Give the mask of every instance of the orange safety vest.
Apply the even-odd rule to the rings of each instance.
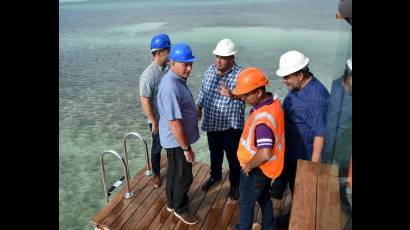
[[[259,167],[267,177],[274,179],[280,175],[282,171],[284,162],[285,139],[284,134],[284,114],[282,106],[278,100],[274,100],[271,104],[265,105],[252,112],[246,122],[241,138],[237,153],[237,156],[241,166],[244,166],[253,158],[257,151],[255,144],[255,129],[258,124],[265,124],[272,130],[275,138],[275,142],[272,150],[273,156],[266,162]]]

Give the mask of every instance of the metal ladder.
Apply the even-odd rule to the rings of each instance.
[[[130,191],[129,178],[128,156],[127,147],[126,143],[129,136],[134,136],[141,140],[144,144],[145,148],[146,168],[147,168],[145,175],[148,176],[152,175],[152,171],[149,158],[148,151],[147,143],[141,135],[135,132],[130,132],[124,135],[123,141],[124,157],[119,154],[113,150],[104,150],[100,155],[100,164],[101,174],[103,182],[105,195],[107,203],[109,202],[109,197],[115,189],[119,187],[123,182],[125,178],[126,184],[126,191],[124,194],[124,198],[127,199],[131,198],[134,194]],[[124,174],[121,178],[114,183],[108,191],[107,186],[107,181],[105,173],[104,162],[104,155],[108,153],[113,155],[122,162]]]

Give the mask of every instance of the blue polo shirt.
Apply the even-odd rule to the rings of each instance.
[[[168,121],[172,120],[181,119],[182,124],[185,135],[189,144],[195,143],[199,138],[199,133],[195,101],[191,93],[186,84],[186,80],[180,77],[170,69],[162,78],[158,87],[157,101],[158,105],[158,110],[160,114],[159,127],[160,142],[162,147],[167,148],[172,148],[179,147],[179,144],[173,135],[169,126]]]
[[[326,117],[328,106],[328,102],[330,95],[328,91],[323,84],[312,75],[312,79],[299,91],[289,91],[283,102],[283,106],[285,117],[285,143],[286,141],[285,156],[285,160],[296,162],[298,159],[311,160],[313,149],[313,141],[315,136],[325,136]]]

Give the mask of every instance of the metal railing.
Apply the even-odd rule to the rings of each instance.
[[[135,132],[130,132],[126,134],[125,135],[123,139],[123,143],[125,159],[126,165],[128,169],[128,155],[127,150],[126,141],[129,136],[134,136],[141,140],[144,143],[145,149],[146,167],[148,169],[146,170],[145,175],[149,176],[152,175],[152,170],[150,165],[150,161],[149,157],[147,144],[145,140],[141,137],[141,135]]]
[[[144,144],[145,149],[146,169],[145,175],[148,176],[153,175],[150,163],[147,144],[144,138],[139,134],[135,132],[132,132],[125,134],[123,139],[124,157],[119,154],[113,150],[106,150],[101,153],[100,158],[100,163],[101,173],[103,181],[104,186],[104,190],[107,203],[109,202],[109,197],[114,190],[121,185],[125,178],[127,192],[123,196],[127,199],[131,198],[134,194],[130,191],[129,178],[128,154],[127,149],[127,138],[130,136],[134,136],[141,140]],[[123,166],[124,174],[120,179],[113,184],[108,191],[107,185],[107,181],[105,173],[104,162],[103,158],[106,153],[112,154],[121,161]]]
[[[123,166],[124,174],[123,179],[125,176],[126,186],[127,191],[124,195],[125,199],[127,199],[131,198],[134,194],[130,191],[129,178],[128,165],[122,156],[119,155],[116,151],[112,150],[106,150],[101,153],[100,158],[100,163],[101,173],[103,181],[104,186],[104,190],[107,203],[109,202],[109,193],[117,187],[122,183],[121,180],[122,178],[114,184],[114,189],[108,191],[107,186],[107,181],[105,173],[104,162],[104,155],[107,153],[113,154],[116,157],[121,161]]]

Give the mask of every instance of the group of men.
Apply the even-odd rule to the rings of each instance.
[[[282,104],[267,88],[269,81],[265,73],[260,69],[254,67],[242,68],[235,63],[236,48],[232,39],[224,39],[218,42],[213,53],[215,57],[214,62],[205,72],[199,93],[195,101],[186,82],[192,70],[192,65],[195,60],[190,46],[185,43],[179,43],[172,46],[169,36],[165,34],[158,34],[151,39],[151,49],[153,60],[140,77],[140,99],[144,113],[147,117],[152,135],[151,160],[154,174],[152,182],[155,187],[161,187],[160,168],[160,150],[165,147],[168,161],[166,184],[167,210],[187,224],[196,224],[201,220],[197,215],[188,209],[187,193],[193,180],[192,163],[195,159],[195,153],[191,146],[199,139],[198,121],[203,118],[202,129],[207,135],[211,164],[210,176],[201,187],[205,191],[222,179],[222,164],[225,151],[229,166],[229,179],[230,183],[229,200],[239,200],[240,214],[238,229],[250,229],[253,223],[254,207],[257,201],[262,209],[262,229],[273,229],[275,223],[270,196],[271,182],[275,180],[275,195],[279,198],[288,184],[293,193],[297,159],[311,160],[320,163],[324,141],[329,92],[324,86],[309,70],[309,59],[299,51],[289,51],[280,56],[279,67],[276,73],[288,87],[289,91]],[[245,104],[250,105],[250,113],[245,123]]]

